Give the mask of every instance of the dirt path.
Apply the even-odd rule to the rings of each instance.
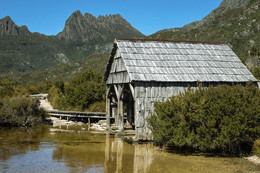
[[[260,165],[260,158],[258,156],[254,155],[255,156],[247,157],[245,158],[247,159],[251,162],[255,163],[256,165]]]
[[[48,111],[49,110],[53,110],[53,108],[50,103],[47,99],[41,99],[40,102],[40,106],[46,110]]]

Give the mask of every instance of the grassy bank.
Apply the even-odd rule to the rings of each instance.
[[[260,158],[260,139],[259,139],[255,141],[253,149],[253,153],[256,155]]]

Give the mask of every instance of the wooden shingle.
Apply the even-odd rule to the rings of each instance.
[[[224,44],[195,43],[185,42],[174,42],[131,40],[125,40],[115,39],[115,45],[117,45],[117,55],[121,55],[120,62],[116,64],[121,66],[121,71],[126,71],[129,73],[130,81],[140,81],[147,82],[151,81],[162,82],[192,82],[196,81],[207,82],[246,82],[251,80],[256,82],[257,80],[250,72],[240,60],[228,45]],[[112,66],[111,72],[114,72],[114,66]],[[109,77],[106,75],[105,79]]]

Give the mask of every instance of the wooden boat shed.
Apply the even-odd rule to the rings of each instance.
[[[135,136],[136,140],[148,140],[152,139],[152,135],[147,126],[146,118],[149,117],[154,110],[154,102],[159,101],[164,101],[172,96],[184,92],[189,86],[196,89],[198,81],[202,82],[203,86],[215,85],[226,83],[244,83],[250,81],[257,82],[257,80],[245,66],[227,44],[223,44],[192,42],[177,42],[167,41],[143,40],[115,39],[114,44],[104,77],[104,82],[106,82],[106,100],[107,128],[110,129],[110,117],[114,117],[115,123],[118,127],[120,131],[124,131],[124,115],[127,114],[127,123],[135,129]]]

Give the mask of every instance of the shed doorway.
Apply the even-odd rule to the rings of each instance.
[[[116,126],[117,126],[120,132],[126,129],[127,130],[135,130],[135,103],[134,99],[133,88],[131,84],[124,84],[122,85],[115,85],[107,86],[107,127],[110,128],[110,123],[112,122]],[[109,120],[113,117],[114,121],[114,122]],[[132,89],[129,88],[132,87]]]
[[[126,129],[130,129],[135,130],[135,106],[134,106],[135,104],[132,92],[131,91],[129,85],[125,85],[123,91],[123,93],[121,98],[123,102],[123,106],[124,116],[126,120],[125,122],[124,120],[124,128]],[[126,114],[126,118],[125,116]]]

